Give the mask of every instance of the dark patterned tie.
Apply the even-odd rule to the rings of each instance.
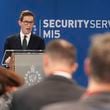
[[[28,36],[24,36],[23,43],[22,48],[23,46],[24,51],[27,47],[27,42],[26,37]]]

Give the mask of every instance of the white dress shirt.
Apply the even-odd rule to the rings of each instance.
[[[20,33],[21,44],[23,44],[23,42],[24,36],[28,36],[26,38],[27,42],[27,46],[29,44],[29,40],[30,40],[31,33],[24,35],[21,30]]]

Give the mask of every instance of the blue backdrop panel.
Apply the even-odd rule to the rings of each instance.
[[[90,38],[90,36],[96,33],[100,33],[109,31],[110,29],[110,14],[109,16],[110,5],[109,7],[110,1],[108,0],[7,0],[1,0],[0,7],[0,39],[1,37],[0,44],[1,44],[0,49],[0,60],[2,59],[3,53],[3,47],[5,39],[11,34],[13,34],[17,32],[19,32],[19,27],[17,22],[19,17],[20,12],[23,10],[28,9],[34,12],[36,16],[36,22],[32,32],[34,32],[44,38],[46,43],[51,40],[55,38],[63,38],[69,41],[74,44],[77,47],[78,51],[78,58],[79,68],[76,73],[75,78],[78,82],[80,85],[87,86],[87,78],[85,75],[83,67],[83,62],[87,54],[87,50],[89,46]],[[61,21],[65,21],[69,22],[69,19],[71,22],[71,26],[69,27],[68,28],[69,24],[65,27],[61,26]],[[46,28],[44,21],[47,20],[48,22],[49,27],[48,25]],[[57,23],[57,27],[55,23],[59,20],[58,25]],[[51,20],[53,24],[50,24]],[[49,26],[51,25],[54,27]]]

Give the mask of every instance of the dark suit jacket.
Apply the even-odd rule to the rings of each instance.
[[[109,93],[107,92],[104,93],[103,91],[103,93],[95,94],[91,96],[85,97],[87,98],[82,99],[75,103],[76,102],[68,102],[52,104],[46,106],[41,109],[42,110],[110,110],[110,91]]]
[[[16,34],[12,36],[7,38],[4,46],[4,50],[9,49],[18,50],[22,49],[22,47],[20,39],[20,34]],[[33,34],[32,33],[30,39],[27,49],[34,50],[44,50],[45,46],[44,40],[41,38]]]
[[[14,34],[16,35],[9,36],[6,40],[4,46],[4,51],[7,50],[22,50],[22,47],[20,38],[20,34]],[[45,48],[45,43],[43,39],[33,34],[31,34],[30,40],[28,45],[27,50],[44,50]],[[10,53],[12,52],[8,52],[5,57],[5,59],[12,54]]]
[[[38,110],[45,105],[57,102],[67,101],[71,100],[75,100],[76,101],[81,96],[84,91],[83,89],[79,87],[70,80],[66,78],[59,76],[51,76],[47,78],[43,81],[36,85],[31,87],[24,90],[19,91],[14,94],[13,97],[11,110]]]

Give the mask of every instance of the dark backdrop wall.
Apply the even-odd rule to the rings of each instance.
[[[101,33],[106,32],[110,30],[110,5],[110,1],[108,0],[1,0],[0,7],[0,57],[0,61],[1,61],[3,54],[3,47],[5,39],[11,34],[13,34],[17,32],[19,32],[19,27],[17,21],[19,17],[20,12],[23,10],[28,9],[34,12],[36,16],[36,22],[34,27],[33,28],[33,32],[39,35],[44,38],[46,43],[51,40],[55,39],[56,38],[63,38],[69,41],[74,44],[77,47],[78,51],[78,58],[79,68],[76,73],[75,78],[78,82],[80,85],[87,86],[87,78],[85,75],[83,68],[83,62],[87,54],[87,51],[91,37],[90,36],[96,33]]]

